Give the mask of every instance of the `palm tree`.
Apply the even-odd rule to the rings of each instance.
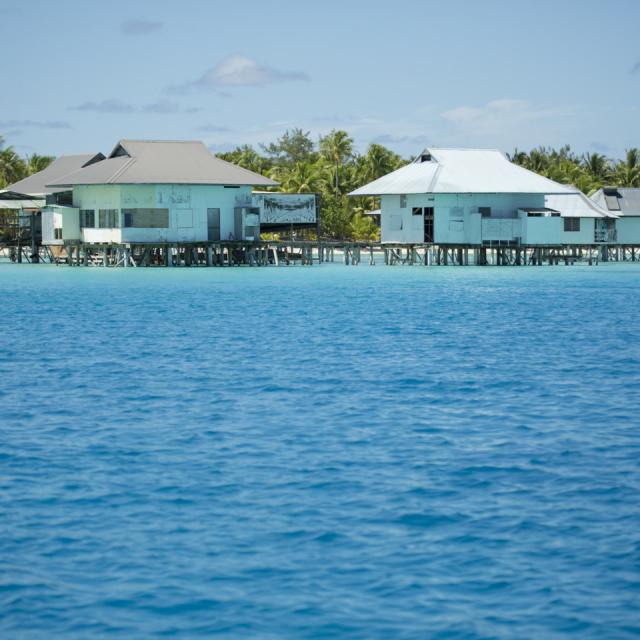
[[[379,239],[379,229],[371,217],[361,214],[355,214],[352,219],[351,226],[351,232],[354,239],[362,241],[374,241]]]
[[[607,183],[612,176],[611,165],[608,159],[600,153],[595,152],[585,154],[583,158],[583,164],[588,173],[602,185]]]
[[[35,153],[26,157],[26,168],[28,175],[36,173],[43,170],[47,167],[54,161],[55,157],[54,156],[40,155]]]
[[[332,130],[328,135],[320,139],[320,151],[322,156],[327,160],[335,164],[335,192],[337,195],[340,191],[340,181],[339,179],[340,169],[345,161],[353,156],[353,141],[345,131],[339,130]]]
[[[11,146],[2,149],[4,139],[0,136],[0,188],[3,188],[26,177],[27,173],[27,168],[25,162],[18,155]]]
[[[615,171],[615,178],[616,184],[622,187],[640,187],[640,150],[636,148],[626,149],[625,160],[620,161],[616,164]]]
[[[320,190],[320,175],[316,166],[310,163],[304,162],[297,162],[292,166],[278,165],[271,170],[271,178],[279,182],[282,190],[292,193],[305,193],[316,192]]]
[[[381,145],[373,143],[369,147],[365,156],[361,156],[357,159],[361,161],[361,168],[360,177],[363,182],[369,182],[377,179],[399,168],[405,164],[402,158],[385,147]]]

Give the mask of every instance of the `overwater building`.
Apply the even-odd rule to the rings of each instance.
[[[380,196],[381,239],[383,243],[406,244],[432,243],[439,245],[470,246],[558,246],[569,245],[580,246],[614,242],[616,213],[603,208],[573,187],[560,184],[512,163],[502,152],[495,150],[431,148],[424,151],[411,163],[351,192],[351,196]]]
[[[74,241],[117,244],[182,242],[187,243],[227,240],[257,240],[259,236],[259,211],[252,203],[253,186],[268,187],[278,184],[268,178],[215,157],[202,142],[194,141],[151,141],[121,140],[108,157],[49,183],[50,188],[69,189],[72,193],[71,207],[48,207],[43,213],[43,242],[48,243]]]

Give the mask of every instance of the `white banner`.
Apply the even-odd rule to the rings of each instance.
[[[259,193],[253,194],[254,206],[260,207],[260,224],[316,224],[316,199],[314,194]]]

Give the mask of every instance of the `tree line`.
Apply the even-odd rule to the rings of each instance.
[[[407,160],[380,144],[371,144],[363,154],[356,152],[354,141],[345,131],[335,129],[315,142],[309,133],[297,128],[286,132],[274,142],[260,145],[259,150],[247,145],[241,146],[229,152],[217,153],[218,157],[271,178],[281,185],[273,190],[295,193],[311,192],[320,194],[321,210],[321,232],[324,237],[340,239],[376,240],[379,230],[371,217],[363,214],[378,207],[375,198],[349,198],[347,194],[361,185],[376,179],[407,164]]]
[[[362,153],[357,152],[354,141],[345,130],[334,130],[314,141],[309,132],[299,128],[287,131],[274,142],[259,145],[258,149],[246,144],[231,151],[216,154],[221,158],[250,170],[272,178],[281,185],[273,190],[294,193],[319,193],[321,200],[321,232],[324,237],[340,239],[376,240],[379,232],[371,217],[363,214],[379,207],[378,200],[370,197],[350,198],[346,195],[358,187],[395,170],[410,162],[382,145],[373,143]],[[515,163],[560,183],[574,185],[588,195],[603,186],[640,187],[640,148],[627,149],[624,159],[611,159],[600,153],[576,154],[568,145],[557,149],[541,147],[525,152],[517,149],[508,157]],[[34,154],[22,157],[0,137],[0,189],[44,168],[55,158]]]
[[[5,187],[25,178],[46,168],[55,158],[54,156],[40,155],[35,153],[22,157],[14,150],[12,146],[5,146],[4,138],[0,135],[0,189],[4,189]]]

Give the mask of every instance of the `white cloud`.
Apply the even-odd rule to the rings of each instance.
[[[116,98],[112,98],[99,101],[88,101],[71,108],[72,110],[90,112],[121,114],[139,113],[158,114],[173,114],[186,113],[190,114],[199,112],[202,109],[195,107],[183,109],[177,102],[163,99],[139,107]]]
[[[441,115],[446,121],[463,130],[471,130],[477,134],[496,134],[523,124],[538,120],[570,116],[574,114],[573,110],[559,108],[547,109],[533,106],[528,101],[515,99],[501,99],[491,101],[481,107],[461,106],[445,111]]]
[[[240,87],[263,87],[278,83],[310,80],[305,72],[278,69],[265,64],[260,63],[253,59],[239,54],[234,54],[225,58],[203,74],[199,79],[180,85],[169,87],[168,92],[173,94],[186,92],[193,88],[197,88],[213,90],[224,96],[228,96],[221,90]]]
[[[105,113],[131,113],[135,111],[135,108],[130,104],[116,98],[99,101],[87,101],[77,106],[71,108],[72,110]]]
[[[302,72],[281,70],[259,63],[255,60],[244,56],[235,54],[224,59],[202,76],[199,83],[208,86],[264,86],[270,84],[282,82],[308,80],[308,76]]]

